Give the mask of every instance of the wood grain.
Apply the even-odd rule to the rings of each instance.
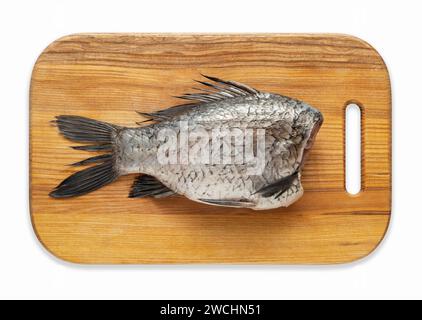
[[[350,262],[368,255],[381,241],[389,224],[391,203],[391,97],[388,71],[381,57],[370,45],[354,37],[338,35],[227,35],[98,34],[66,36],[53,43],[40,56],[34,68],[31,86],[30,127],[31,211],[34,228],[40,240],[49,251],[63,260],[79,263],[112,264],[167,263],[241,263],[318,264]],[[49,123],[58,114],[76,114],[131,127],[141,119],[134,110],[153,111],[179,103],[172,97],[189,91],[200,72],[245,83],[263,90],[299,98],[319,108],[325,116],[325,122],[318,136],[303,175],[305,196],[290,208],[259,212],[202,205],[180,197],[155,200],[126,198],[134,176],[126,176],[100,190],[83,197],[61,200],[48,198],[48,193],[59,182],[76,170],[66,164],[86,158],[87,153],[69,149],[70,142],[61,137]],[[344,107],[351,102],[358,103],[362,108],[363,168],[362,173],[363,191],[355,197],[345,193],[344,156]]]

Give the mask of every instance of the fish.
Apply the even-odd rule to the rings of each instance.
[[[125,175],[137,174],[129,193],[129,198],[153,198],[157,199],[180,195],[194,201],[209,205],[258,210],[266,210],[289,206],[301,198],[304,192],[301,180],[303,168],[323,121],[323,115],[319,110],[303,101],[279,94],[262,91],[242,83],[201,74],[204,78],[195,82],[201,86],[193,92],[177,96],[185,102],[166,109],[150,112],[136,111],[145,119],[132,127],[125,127],[76,115],[58,115],[53,122],[64,137],[79,144],[73,149],[96,153],[96,155],[72,164],[75,167],[88,166],[65,179],[48,194],[54,198],[66,198],[85,195],[102,187]]]

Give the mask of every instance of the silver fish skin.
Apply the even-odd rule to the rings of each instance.
[[[102,141],[95,141],[96,132],[86,137],[81,134],[85,128],[77,129],[75,124],[65,116],[60,116],[56,121],[60,130],[67,138],[81,142],[98,142],[100,147],[109,148],[111,157],[97,160],[102,163],[86,170],[102,166],[110,168],[111,176],[102,179],[102,173],[93,172],[97,183],[93,185],[94,190],[120,176],[137,173],[142,175],[136,179],[130,195],[134,197],[162,197],[178,194],[198,202],[213,205],[263,210],[289,206],[300,198],[304,192],[301,182],[301,172],[310,149],[323,122],[322,112],[304,102],[278,94],[262,92],[243,84],[205,76],[213,82],[200,82],[211,90],[181,96],[190,103],[152,113],[141,114],[155,122],[151,124],[145,123],[139,127],[131,128],[118,127],[101,122],[101,133],[109,133]],[[58,198],[83,194],[92,191],[86,185],[80,193],[77,186],[79,177],[71,176],[55,189],[50,195]],[[90,119],[82,118],[89,129],[96,126],[90,123]],[[87,179],[93,174],[89,172],[81,177]],[[229,138],[223,139],[221,133],[229,134]],[[248,148],[249,160],[245,160]]]

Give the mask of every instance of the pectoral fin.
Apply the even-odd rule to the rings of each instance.
[[[255,194],[257,193],[261,194],[264,198],[268,198],[274,196],[278,198],[285,192],[289,189],[296,178],[298,178],[299,172],[298,172],[293,173],[293,174],[283,178],[271,184],[265,186],[255,192]]]

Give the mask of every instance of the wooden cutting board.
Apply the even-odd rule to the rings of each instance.
[[[125,34],[84,34],[64,37],[51,44],[39,57],[32,75],[30,106],[30,195],[33,226],[40,241],[54,255],[68,262],[95,264],[192,263],[242,263],[313,264],[346,263],[364,257],[374,250],[383,238],[389,223],[391,204],[391,95],[388,71],[380,55],[367,43],[351,36],[318,34],[294,35],[262,34],[250,35]],[[180,197],[161,199],[127,199],[134,176],[127,176],[91,194],[77,198],[61,200],[49,198],[48,193],[63,179],[76,170],[67,164],[86,158],[86,152],[69,149],[71,142],[64,139],[49,122],[58,114],[75,114],[126,126],[134,126],[135,122],[142,120],[135,110],[148,111],[158,110],[181,102],[173,97],[189,91],[193,84],[192,79],[199,79],[201,73],[242,82],[262,90],[287,95],[306,101],[323,111],[325,121],[303,171],[304,197],[289,208],[260,212],[203,205]],[[345,106],[352,102],[362,107],[362,171],[363,191],[354,197],[345,192]]]

